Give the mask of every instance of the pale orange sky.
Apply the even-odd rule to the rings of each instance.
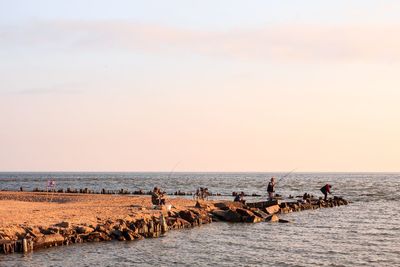
[[[304,18],[284,4],[270,4],[269,17],[262,13],[253,14],[235,2],[229,14],[208,12],[208,2],[194,9],[187,8],[187,17],[178,12],[182,6],[171,4],[171,16],[163,20],[162,14],[148,14],[139,11],[128,15],[117,9],[109,11],[100,2],[90,15],[70,13],[66,10],[54,16],[55,7],[48,3],[48,13],[39,15],[10,6],[11,13],[0,20],[0,126],[0,171],[169,171],[179,161],[176,171],[288,171],[296,167],[300,171],[400,171],[400,20],[391,16],[400,7],[391,1],[366,1],[365,10],[356,13],[341,8],[342,0],[325,10],[323,4],[314,7],[322,14],[309,17],[304,6]],[[203,12],[196,21],[195,12]],[[261,10],[265,3],[259,2]]]

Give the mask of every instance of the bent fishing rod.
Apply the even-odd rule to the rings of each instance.
[[[281,178],[280,178],[279,182],[280,182],[290,175],[291,174],[296,170],[299,168],[294,168],[294,169],[287,173]]]
[[[181,161],[178,161],[175,165],[171,170],[168,176],[168,180],[169,179],[175,170],[178,165],[179,165]]]

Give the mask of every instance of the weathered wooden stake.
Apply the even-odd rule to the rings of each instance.
[[[24,238],[22,241],[22,249],[23,251],[21,252],[26,253],[28,252],[28,244],[27,239]]]
[[[160,215],[161,232],[163,234],[165,234],[168,230],[168,226],[165,218],[163,214]]]

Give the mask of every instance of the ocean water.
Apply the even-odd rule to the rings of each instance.
[[[319,188],[326,183],[333,184],[333,195],[342,196],[351,201],[351,205],[325,209],[313,210],[283,215],[281,217],[290,220],[290,224],[267,223],[249,224],[214,223],[192,229],[172,231],[162,238],[145,240],[134,242],[112,242],[81,244],[36,251],[29,254],[0,255],[0,266],[189,266],[400,266],[400,173],[293,173],[283,179],[284,173],[94,173],[0,173],[0,190],[18,190],[21,186],[26,190],[31,190],[36,187],[45,188],[48,179],[56,180],[56,188],[87,188],[99,191],[103,188],[110,190],[125,189],[131,191],[140,189],[148,191],[155,186],[159,186],[171,194],[177,190],[192,192],[199,187],[208,187],[211,192],[228,195],[235,191],[243,191],[248,194],[256,193],[264,196],[255,199],[262,200],[266,194],[266,186],[271,175],[278,178],[277,193],[284,196],[308,193],[320,196]]]

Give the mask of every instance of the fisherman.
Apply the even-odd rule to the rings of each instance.
[[[153,191],[151,193],[151,200],[153,205],[160,205],[160,201],[159,190],[157,187],[154,187]]]
[[[210,191],[209,193],[208,188],[199,187],[201,188],[197,189],[195,194],[194,197],[195,200],[208,200],[209,195],[210,197]]]
[[[208,200],[209,195],[210,197],[210,191],[209,193],[208,188],[204,188],[202,194],[202,199]]]
[[[158,191],[159,195],[160,206],[161,205],[165,205],[166,203],[165,192],[161,192],[160,188]]]
[[[329,184],[327,184],[323,186],[320,190],[324,195],[324,201],[328,200],[327,199],[327,195],[328,193],[331,194],[330,188],[331,190],[332,186]]]
[[[273,176],[268,184],[267,190],[270,202],[273,199],[275,190],[275,179]]]
[[[236,194],[235,199],[234,197],[234,202],[241,202],[241,203],[245,204],[246,201],[244,199],[244,192],[239,193],[241,194]]]
[[[153,191],[151,193],[151,200],[153,205],[165,205],[166,200],[165,199],[164,194],[158,187],[154,187]]]

